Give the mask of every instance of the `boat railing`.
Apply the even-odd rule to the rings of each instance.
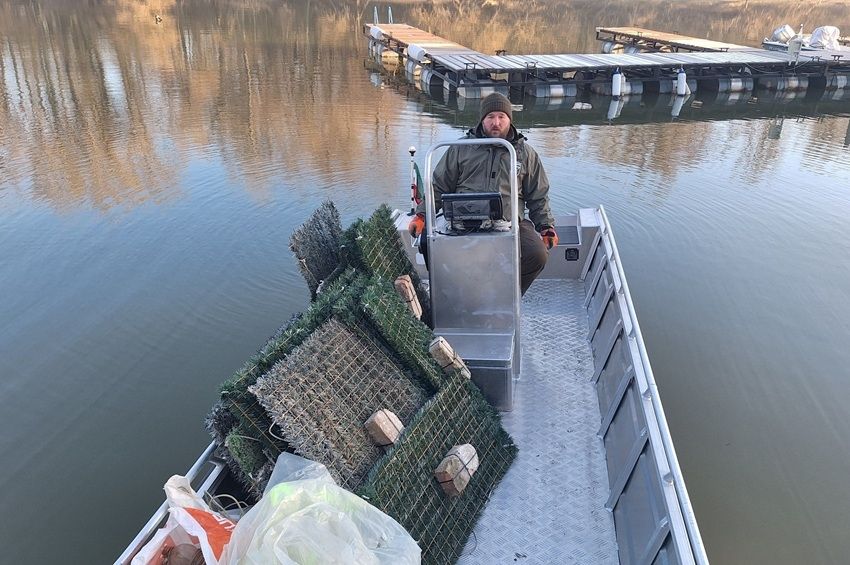
[[[202,484],[196,488],[196,492],[203,497],[219,479],[224,468],[223,462],[212,459],[217,444],[213,441],[205,450],[186,473],[185,477],[192,483],[204,477]],[[163,524],[168,515],[168,502],[166,501],[158,508],[115,562],[115,565],[124,565],[130,562],[134,556]],[[208,463],[214,466],[205,477],[202,473]]]
[[[638,352],[639,363],[634,363],[635,377],[642,398],[651,402],[652,413],[646,413],[648,431],[653,447],[652,451],[665,489],[674,488],[680,514],[671,512],[671,527],[675,539],[688,540],[695,564],[703,565],[709,563],[694,512],[679,463],[641,331],[616,243],[605,209],[600,205],[598,210],[601,222],[601,243],[606,244],[609,261],[614,266],[614,288],[619,300],[625,303],[629,323],[624,328],[631,350]]]

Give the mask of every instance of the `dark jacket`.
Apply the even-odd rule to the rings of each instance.
[[[510,218],[510,179],[508,169],[510,165],[510,157],[506,148],[490,145],[474,146],[450,146],[438,163],[433,173],[433,181],[436,209],[441,209],[441,196],[446,193],[481,192],[500,192],[504,219]],[[511,125],[508,141],[512,143],[517,153],[518,169],[519,202],[520,210],[516,215],[522,218],[527,207],[530,219],[538,230],[555,225],[550,208],[548,196],[549,184],[546,174],[535,150],[525,142],[525,137]],[[485,138],[481,124],[477,128],[469,130],[465,138]],[[417,208],[417,213],[425,213],[424,201]]]

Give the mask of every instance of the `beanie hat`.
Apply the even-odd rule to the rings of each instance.
[[[509,99],[501,93],[494,92],[482,99],[480,110],[480,122],[490,113],[496,111],[500,111],[506,114],[512,122],[512,107]]]

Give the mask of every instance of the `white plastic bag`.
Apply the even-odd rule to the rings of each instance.
[[[219,563],[232,565],[303,564],[333,564],[418,565],[421,561],[421,550],[407,532],[394,520],[359,497],[337,486],[323,465],[284,452],[279,458],[262,500],[240,520]]]
[[[235,523],[213,511],[194,490],[186,478],[175,474],[166,483],[164,487],[169,507],[169,517],[166,523],[137,554],[132,561],[132,565],[160,565],[166,555],[178,545],[191,544],[200,549],[207,565],[217,565],[226,545],[230,540]]]

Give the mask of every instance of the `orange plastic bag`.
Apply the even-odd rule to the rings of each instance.
[[[200,549],[206,565],[217,565],[236,525],[234,522],[212,511],[199,495],[193,490],[185,477],[176,475],[171,477],[164,487],[169,505],[169,518],[166,524],[139,552],[133,559],[132,565],[161,565],[164,557],[178,545],[191,544]]]
[[[230,540],[232,532],[236,524],[216,513],[195,508],[172,508],[168,511],[178,524],[191,536],[198,540],[207,565],[217,565],[224,548]]]

